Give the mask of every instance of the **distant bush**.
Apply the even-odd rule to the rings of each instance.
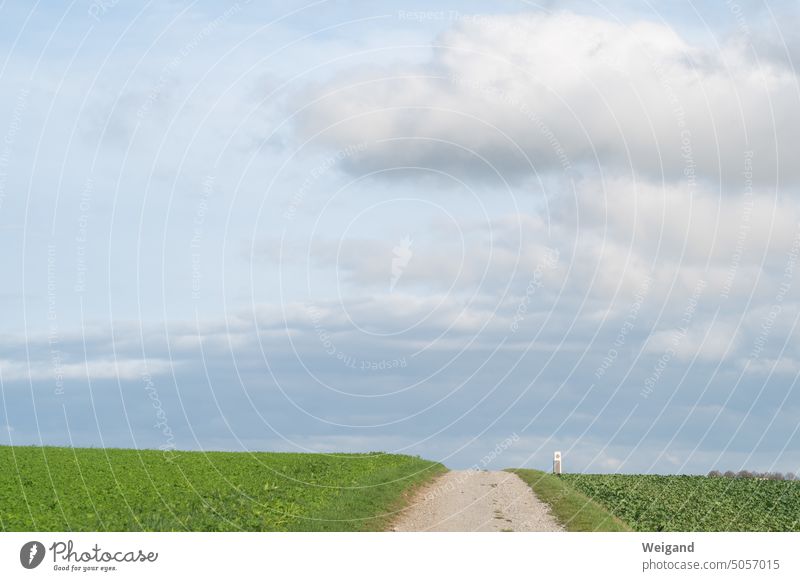
[[[706,476],[710,478],[718,478],[755,479],[779,481],[793,481],[798,479],[796,473],[788,472],[784,474],[778,472],[758,472],[743,470],[736,472],[729,470],[723,473],[718,470],[711,470]]]

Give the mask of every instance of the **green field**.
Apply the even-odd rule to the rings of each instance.
[[[181,452],[164,453],[151,450],[4,447],[0,447],[0,529],[7,531],[243,531],[339,531],[382,530],[415,486],[445,471],[442,465],[415,457],[375,453],[351,455],[273,453]]]
[[[800,531],[800,482],[722,478],[710,478],[703,476],[688,476],[563,474],[560,479],[606,508],[637,531]]]

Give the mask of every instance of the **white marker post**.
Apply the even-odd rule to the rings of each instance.
[[[554,452],[553,465],[553,474],[562,474],[562,460],[560,451]]]

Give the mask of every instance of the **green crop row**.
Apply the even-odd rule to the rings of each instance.
[[[602,505],[637,531],[800,531],[800,482],[747,479],[710,478],[702,476],[686,476],[565,474],[560,477],[578,490]]]
[[[408,456],[375,453],[347,455],[275,453],[176,452],[164,453],[152,450],[86,449],[23,447],[0,447],[0,529],[7,531],[31,530],[48,531],[202,531],[381,530],[397,510],[409,488],[445,471],[440,464]]]

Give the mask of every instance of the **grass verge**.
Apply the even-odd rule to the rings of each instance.
[[[630,527],[591,499],[575,489],[561,478],[557,476],[537,470],[527,469],[511,469],[507,471],[516,474],[528,484],[539,499],[550,505],[552,514],[569,532],[613,532],[632,531]]]

